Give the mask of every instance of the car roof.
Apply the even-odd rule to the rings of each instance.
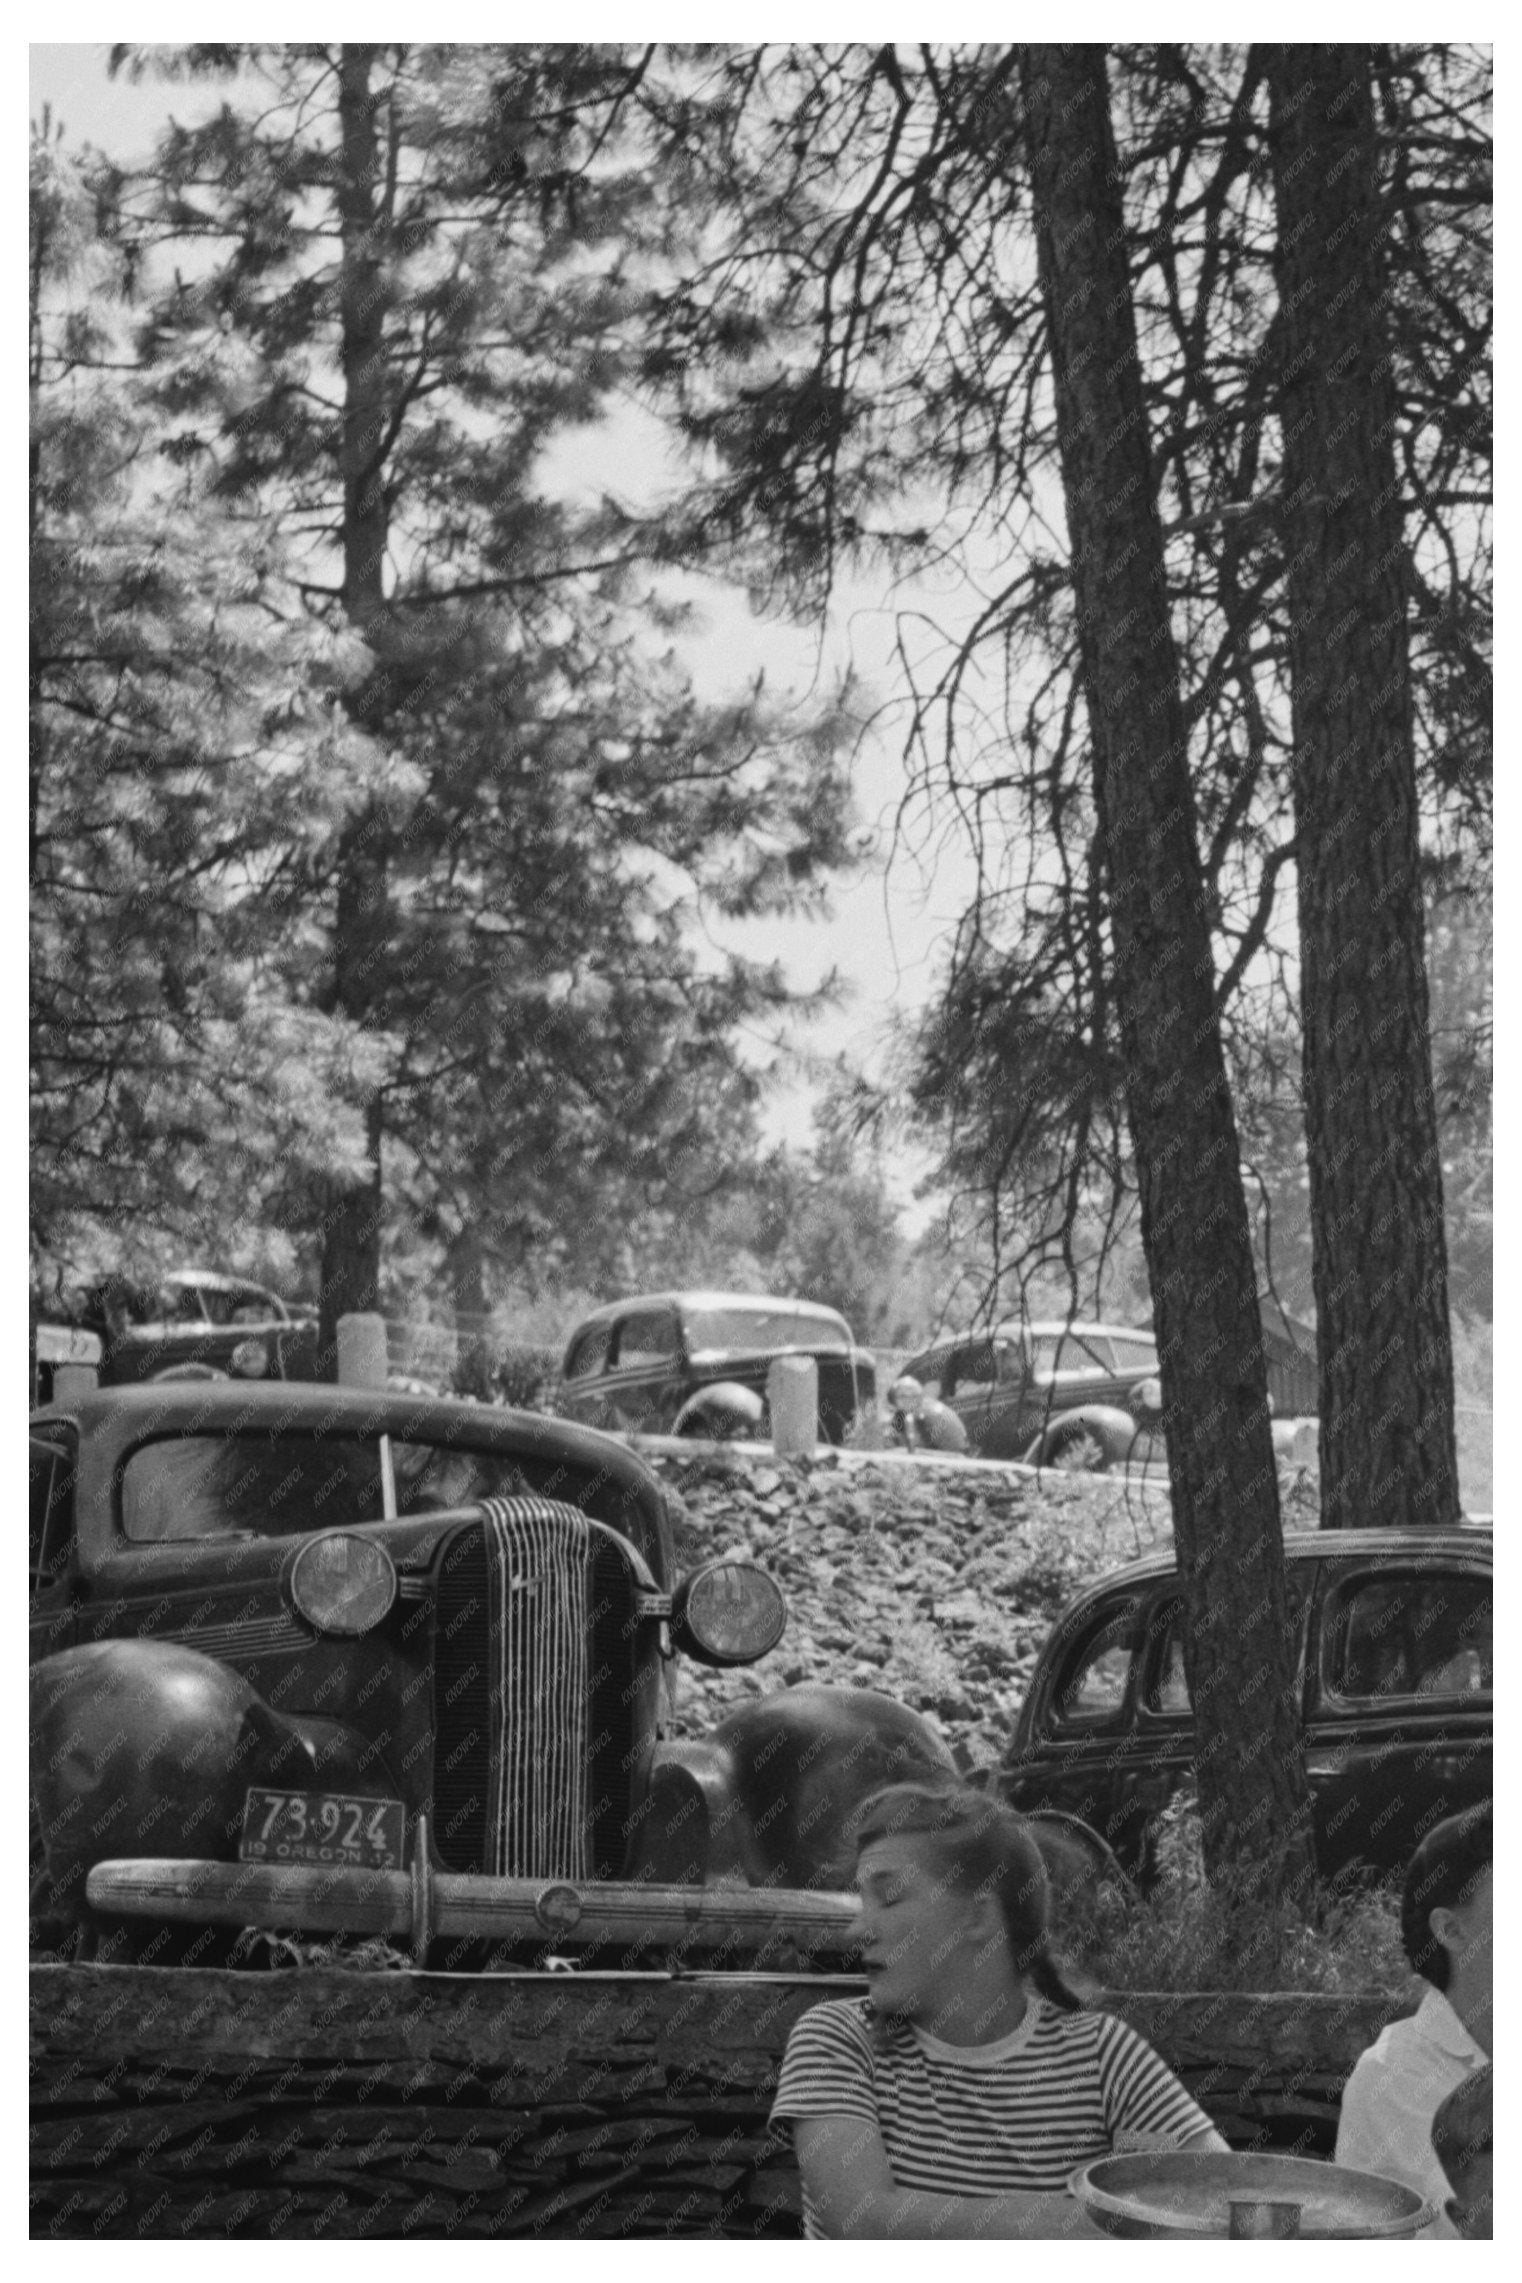
[[[1492,1552],[1494,1534],[1489,1527],[1466,1523],[1452,1529],[1403,1530],[1392,1528],[1373,1528],[1342,1531],[1292,1530],[1283,1533],[1284,1553],[1290,1561],[1346,1554],[1387,1555],[1472,1548],[1480,1556]],[[1145,1584],[1178,1572],[1177,1552],[1162,1548],[1106,1573],[1075,1596],[1069,1607],[1073,1609],[1110,1590]]]
[[[953,1346],[980,1339],[995,1338],[1017,1338],[1023,1331],[1042,1338],[1090,1334],[1156,1344],[1155,1335],[1150,1329],[1087,1319],[1029,1318],[1010,1316],[985,1326],[940,1334],[919,1351],[923,1354],[938,1353]]]
[[[578,1423],[544,1414],[453,1398],[324,1383],[170,1380],[93,1390],[31,1413],[33,1432],[59,1422],[77,1426],[83,1443],[98,1450],[107,1468],[118,1466],[146,1429],[159,1427],[169,1435],[288,1429],[372,1436],[384,1432],[400,1439],[495,1446],[529,1457],[545,1456],[586,1468],[607,1490],[609,1503],[635,1494],[649,1540],[641,1547],[647,1558],[670,1571],[671,1553],[664,1492],[652,1468],[623,1442]]]
[[[841,1313],[825,1305],[790,1296],[703,1290],[671,1290],[627,1296],[605,1304],[577,1320],[572,1336],[636,1307],[674,1307],[684,1311],[734,1309],[756,1310],[783,1309],[834,1324],[846,1323]]]

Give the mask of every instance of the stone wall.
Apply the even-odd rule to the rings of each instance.
[[[811,2003],[862,1987],[844,1977],[527,1974],[469,1978],[315,1970],[265,1974],[42,1965],[31,1970],[32,2235],[44,2238],[773,2238],[798,2234],[798,2183],[790,2154],[768,2137],[765,2120],[788,2028]],[[1376,2000],[1217,1996],[1117,1996],[1102,2002],[1133,2022],[1173,2064],[1233,2141],[1328,2152],[1341,2082],[1390,2011]]]

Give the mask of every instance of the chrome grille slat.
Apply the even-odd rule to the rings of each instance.
[[[492,1791],[487,1832],[490,1868],[499,1875],[586,1877],[590,1868],[586,1815],[587,1699],[587,1624],[591,1531],[580,1510],[527,1500],[488,1499],[482,1502],[492,1631],[497,1642],[492,1697]]]
[[[432,1836],[445,1868],[488,1875],[574,1878],[619,1876],[628,1843],[629,1811],[641,1763],[634,1746],[642,1638],[652,1647],[656,1617],[638,1611],[649,1575],[617,1534],[564,1503],[531,1497],[488,1501],[439,1543],[433,1571]]]

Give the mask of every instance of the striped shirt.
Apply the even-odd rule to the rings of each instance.
[[[1119,2019],[1099,2012],[1066,2012],[1031,1994],[1019,2028],[1000,2041],[973,2047],[948,2044],[910,2023],[876,2024],[867,1999],[827,2000],[800,2018],[789,2037],[772,2118],[774,2128],[807,2116],[857,2116],[876,2125],[897,2187],[984,2197],[1013,2190],[1062,2191],[1074,2168],[1145,2136],[1152,2144],[1178,2145],[1210,2127],[1210,2120],[1144,2039]],[[822,2236],[804,2187],[805,2234]]]

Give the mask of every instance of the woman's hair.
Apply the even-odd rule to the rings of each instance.
[[[1421,1841],[1407,1866],[1402,1895],[1402,1937],[1411,1966],[1440,1992],[1448,1987],[1450,1964],[1448,1953],[1430,1927],[1430,1913],[1437,1908],[1455,1908],[1467,1902],[1492,1864],[1493,1846],[1492,1802],[1488,1799],[1434,1826]]]
[[[858,1855],[868,1844],[891,1837],[913,1837],[938,1874],[959,1892],[974,1895],[992,1894],[999,1902],[1013,1963],[1039,1994],[1064,2011],[1081,2010],[1081,2002],[1063,1978],[1049,1950],[1050,1889],[1044,1861],[1030,1826],[1012,1809],[992,1794],[969,1786],[899,1783],[877,1790],[859,1808],[852,1825]]]

